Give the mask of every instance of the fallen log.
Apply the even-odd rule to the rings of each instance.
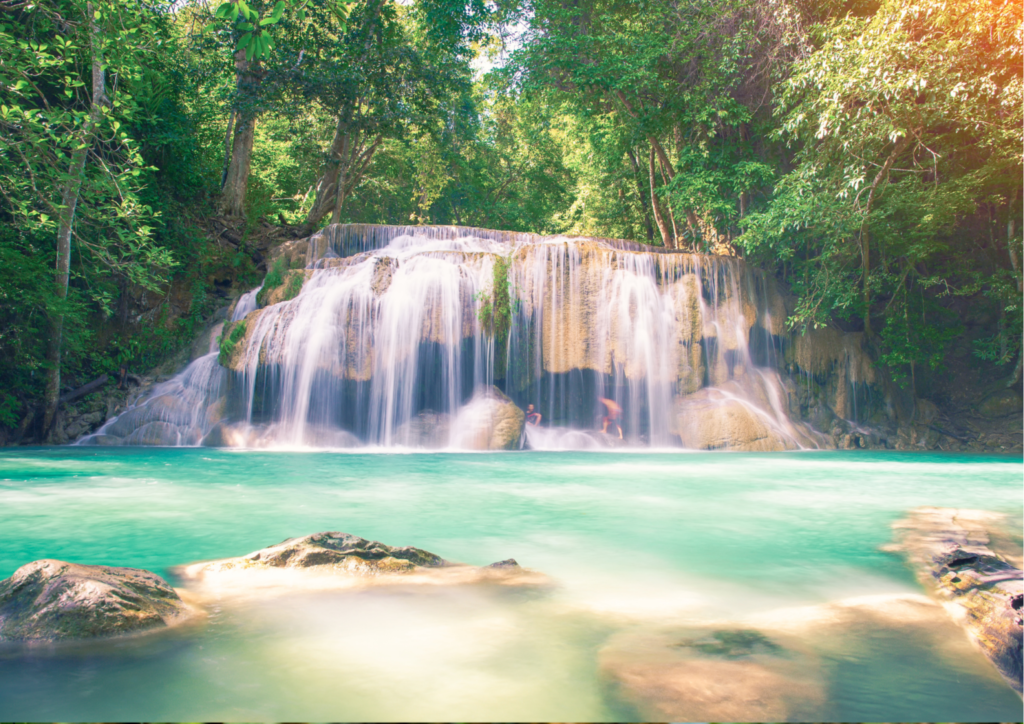
[[[59,398],[60,404],[66,404],[92,392],[101,387],[109,380],[108,376],[104,374],[92,381],[72,391],[67,393]]]

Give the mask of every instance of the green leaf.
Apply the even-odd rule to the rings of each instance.
[[[248,31],[252,30],[254,26],[251,23],[245,22],[238,24],[238,30]]]
[[[239,41],[235,49],[236,52],[250,46],[252,38],[252,33],[250,32],[244,34]]]
[[[280,17],[270,16],[259,21],[260,26],[266,26],[271,25],[277,23],[280,19]]]
[[[223,3],[217,10],[215,14],[215,18],[226,19],[237,15],[237,9],[233,3]]]

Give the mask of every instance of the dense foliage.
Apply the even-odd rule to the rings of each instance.
[[[743,256],[776,274],[795,293],[797,327],[831,324],[864,331],[893,375],[915,385],[922,370],[939,368],[962,331],[958,299],[991,314],[986,334],[971,340],[972,352],[1019,382],[1021,341],[1022,13],[1019,2],[953,0],[699,0],[502,0],[172,2],[168,0],[0,0],[0,426],[44,436],[60,392],[125,366],[141,372],[185,345],[216,307],[269,272],[263,265],[267,227],[283,225],[285,238],[333,221],[456,224],[527,231],[623,237],[679,249]],[[498,278],[482,312],[505,335],[507,291]]]

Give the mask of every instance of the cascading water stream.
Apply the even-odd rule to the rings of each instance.
[[[746,449],[788,449],[815,445],[814,433],[788,418],[787,392],[773,366],[784,310],[765,279],[737,259],[668,252],[617,240],[542,236],[455,227],[406,227],[335,225],[296,245],[287,285],[302,286],[295,297],[274,303],[276,290],[267,291],[268,306],[257,310],[255,289],[236,303],[231,337],[238,338],[224,371],[213,354],[192,364],[218,371],[217,381],[186,388],[183,376],[198,374],[190,365],[178,383],[192,408],[206,410],[201,420],[177,422],[179,444],[346,447],[357,445],[490,449],[519,447],[523,409],[530,403],[543,417],[541,427],[526,425],[526,445],[533,447],[600,447],[618,444]],[[139,442],[139,437],[122,418],[103,429],[93,442]],[[508,317],[498,318],[496,286],[508,285]],[[603,397],[621,410],[602,435]],[[136,412],[137,423],[167,422],[162,411],[154,420]],[[750,342],[757,339],[757,364]]]

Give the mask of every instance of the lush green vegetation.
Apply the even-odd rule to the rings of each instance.
[[[775,273],[798,297],[795,326],[837,324],[865,332],[894,376],[915,384],[922,371],[939,368],[962,333],[962,309],[984,310],[988,331],[970,342],[973,354],[1019,384],[1021,335],[1022,7],[1009,0],[888,0],[639,2],[624,0],[349,0],[216,3],[126,0],[0,0],[0,426],[46,433],[61,391],[126,366],[141,372],[187,344],[216,308],[269,272],[264,290],[302,281],[284,267],[262,268],[270,244],[333,222],[460,224],[514,230],[622,237],[684,250],[739,255]],[[499,264],[483,313],[501,337],[510,302]]]
[[[224,328],[219,341],[219,347],[218,362],[224,366],[228,366],[235,351],[235,347],[240,341],[244,339],[246,332],[246,322],[244,319],[234,323],[228,323]]]

